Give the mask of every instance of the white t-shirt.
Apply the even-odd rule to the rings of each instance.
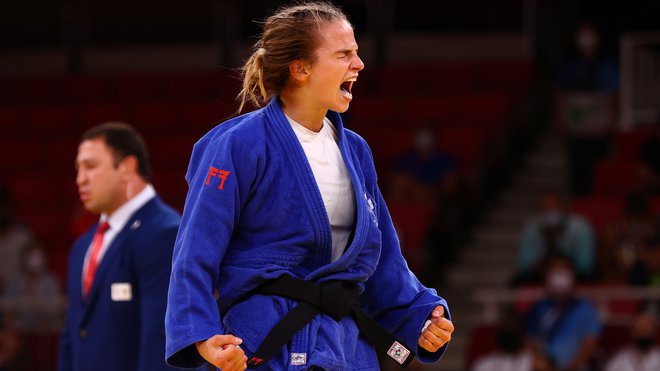
[[[356,206],[351,179],[337,144],[338,139],[336,129],[328,118],[324,119],[323,126],[319,132],[314,132],[299,124],[287,116],[294,132],[301,144],[309,163],[322,197],[329,220],[332,234],[332,262],[340,258],[348,244],[355,221],[355,214]]]
[[[123,229],[135,212],[156,196],[155,190],[151,184],[147,184],[144,189],[120,207],[111,215],[103,214],[100,216],[99,225],[107,221],[110,227],[104,234],[103,242],[97,260],[99,265],[115,237]],[[84,259],[81,284],[83,284],[85,275],[88,267],[93,241],[89,246]],[[135,228],[139,227],[139,220],[135,226],[130,226]]]
[[[660,350],[656,347],[652,348],[648,353],[642,354],[632,347],[629,347],[616,353],[608,363],[605,369],[607,371],[655,371],[660,370]]]

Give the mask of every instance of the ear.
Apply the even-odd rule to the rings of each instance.
[[[137,160],[135,156],[127,156],[121,161],[119,165],[120,169],[122,172],[122,174],[133,174],[137,173],[138,164]]]
[[[305,81],[309,76],[310,69],[309,64],[301,60],[295,60],[289,64],[289,68],[291,77],[294,81],[301,82]]]

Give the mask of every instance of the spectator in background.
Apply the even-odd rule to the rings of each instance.
[[[577,195],[588,195],[592,189],[595,164],[607,154],[610,140],[609,136],[617,113],[616,93],[619,88],[619,72],[615,59],[602,56],[600,52],[601,38],[595,26],[588,22],[581,22],[576,29],[574,41],[577,53],[576,57],[565,60],[558,71],[556,81],[557,89],[555,101],[557,122],[560,130],[566,135],[573,193]]]
[[[435,203],[442,195],[456,193],[456,162],[453,157],[438,148],[434,131],[431,125],[427,124],[417,129],[414,135],[414,147],[394,160],[394,170],[390,186],[389,202],[402,202],[418,201],[428,203]]]
[[[640,166],[640,172],[643,189],[656,194],[660,194],[660,118],[659,118],[655,125],[655,133],[646,140],[642,145],[639,156]]]
[[[578,297],[574,294],[575,274],[571,260],[561,256],[557,256],[548,262],[545,278],[547,295],[534,304],[529,314],[528,333],[532,349],[540,353],[547,354],[555,363],[559,370],[582,370],[586,368],[590,361],[596,348],[598,338],[601,332],[601,324],[598,318],[598,313],[592,304],[586,300]]]
[[[14,310],[10,312],[8,324],[22,333],[56,332],[61,325],[59,313],[60,285],[53,273],[48,270],[46,253],[42,246],[39,242],[35,241],[25,247],[21,253],[20,266],[20,273],[11,280],[6,287],[3,297],[9,302]]]
[[[462,206],[458,194],[458,181],[456,160],[450,155],[444,152],[438,147],[434,128],[430,122],[419,127],[414,134],[414,147],[394,160],[393,171],[388,189],[388,202],[395,203],[404,203],[411,202],[433,206],[430,231],[424,242],[424,258],[407,257],[412,266],[423,271],[422,277],[429,278],[434,277],[437,273],[437,267],[445,265],[454,260],[457,252],[456,241],[465,228],[461,223],[464,217]],[[404,249],[408,247],[405,241],[405,233],[401,233]],[[425,265],[418,262],[425,259]],[[442,245],[442,249],[436,248]]]
[[[588,221],[579,216],[571,214],[566,210],[566,203],[557,192],[549,191],[542,194],[539,198],[539,213],[526,224],[522,233],[519,250],[518,272],[514,282],[518,284],[543,282],[544,264],[557,255],[568,257],[576,268],[579,277],[585,279],[593,277],[595,266],[595,240],[592,227]]]
[[[15,369],[38,371],[52,370],[55,361],[52,352],[52,336],[58,333],[61,328],[63,304],[61,300],[59,283],[53,274],[48,270],[46,253],[39,241],[34,241],[24,247],[20,256],[19,273],[9,281],[3,296],[7,304],[7,325],[20,336],[22,345],[19,350],[14,363]]]
[[[472,367],[472,371],[499,371],[503,370],[512,371],[531,371],[534,363],[534,355],[529,349],[525,349],[526,335],[524,322],[518,314],[511,310],[506,312],[500,318],[496,331],[496,339],[498,347],[497,351],[479,358]]]
[[[660,227],[652,211],[648,197],[639,193],[633,193],[627,197],[623,218],[608,225],[605,230],[602,241],[601,265],[606,279],[625,282],[632,285],[648,285],[660,271]]]
[[[27,227],[17,222],[13,217],[11,211],[11,205],[9,192],[6,187],[0,185],[0,290],[6,285],[11,278],[17,275],[18,271],[21,249],[33,240],[32,234]]]
[[[655,318],[651,314],[645,313],[641,313],[635,320],[631,329],[632,344],[627,346],[618,352],[610,359],[605,368],[605,371],[655,371],[660,370],[660,349],[656,344],[657,323]]]

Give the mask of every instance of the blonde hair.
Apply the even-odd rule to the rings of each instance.
[[[321,23],[332,21],[348,21],[347,16],[338,8],[329,2],[306,2],[282,7],[264,21],[262,36],[254,45],[252,54],[241,69],[243,84],[242,89],[237,98],[240,102],[239,114],[248,101],[257,107],[261,107],[269,102],[285,85],[290,75],[289,64],[295,60],[300,60],[311,63],[316,62],[314,53],[319,43]]]

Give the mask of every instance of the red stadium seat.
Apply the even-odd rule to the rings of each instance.
[[[20,140],[3,140],[0,144],[0,168],[3,170],[0,177],[13,178],[16,172],[23,171],[36,171],[46,165],[43,160],[44,158],[44,149],[37,140],[22,139]]]
[[[465,363],[465,369],[468,370],[476,360],[480,357],[497,350],[498,348],[496,340],[496,326],[487,324],[480,324],[473,329],[470,335],[467,345],[467,349],[464,354],[466,358]]]
[[[508,61],[480,63],[479,70],[479,85],[489,90],[497,90],[518,93],[525,91],[531,85],[533,74],[533,66],[530,61],[520,60]]]
[[[25,135],[26,113],[24,107],[6,106],[0,106],[0,133],[2,133],[2,140],[20,137],[21,135]]]
[[[15,174],[9,181],[9,190],[13,203],[16,208],[17,212],[28,213],[34,210],[42,210],[51,208],[68,207],[75,201],[72,198],[76,188],[72,185],[72,180],[68,177],[55,172],[50,172],[47,166],[43,167],[37,167],[28,173]]]
[[[413,272],[420,274],[424,266],[425,257],[423,248],[434,216],[435,205],[424,203],[396,202],[388,205],[401,245],[402,250]]]
[[[77,106],[69,105],[42,104],[30,106],[28,110],[28,125],[33,137],[41,137],[51,139],[56,138],[69,137],[75,135],[79,135],[80,129],[80,111]]]
[[[193,146],[198,137],[188,136],[178,136],[174,137],[168,137],[146,138],[151,157],[151,163],[155,173],[162,170],[171,171],[176,171],[180,172],[182,177],[188,165]]]
[[[637,178],[637,162],[620,159],[607,159],[599,162],[596,167],[594,188],[596,193],[623,197],[635,189]]]
[[[615,141],[616,157],[622,160],[631,161],[638,161],[640,149],[645,140],[652,135],[653,131],[651,130],[638,130],[640,131],[628,132],[620,132],[616,134]]]
[[[171,135],[176,134],[181,131],[182,113],[180,105],[172,102],[158,101],[151,101],[137,104],[133,110],[131,122],[145,137],[163,135]]]
[[[605,227],[610,222],[620,219],[623,215],[624,202],[622,198],[602,195],[596,195],[582,198],[577,198],[572,201],[571,210],[576,213],[582,215],[588,219],[597,231]]]
[[[107,122],[113,121],[128,122],[130,118],[129,111],[126,105],[122,103],[89,103],[81,107],[81,116],[82,128],[85,129]]]
[[[110,87],[113,91],[113,94],[117,99],[128,102],[132,102],[146,100],[162,99],[165,97],[163,76],[155,74],[133,74],[129,75],[121,75],[113,79]]]
[[[61,91],[61,99],[71,103],[85,102],[104,101],[110,99],[112,96],[112,90],[110,86],[109,79],[105,77],[93,76],[77,76],[75,77],[69,77],[63,81]]]
[[[50,169],[59,173],[65,176],[70,176],[71,184],[72,188],[74,185],[75,174],[74,167],[74,163],[77,153],[79,142],[79,134],[77,136],[56,141],[46,142],[43,146],[43,151],[45,155],[43,158]]]
[[[42,104],[47,103],[51,104],[55,102],[61,102],[62,79],[46,78],[23,78],[15,86],[15,101],[18,102],[30,104]]]
[[[487,140],[486,131],[478,127],[464,125],[440,129],[438,136],[438,141],[440,148],[454,156],[457,160],[460,167],[466,170],[471,169],[478,165],[486,152],[486,148]]]
[[[182,107],[182,117],[183,123],[186,128],[186,133],[191,135],[200,136],[214,127],[219,123],[224,121],[231,117],[235,112],[236,107],[231,103],[224,102],[217,100],[201,100],[185,103]]]

